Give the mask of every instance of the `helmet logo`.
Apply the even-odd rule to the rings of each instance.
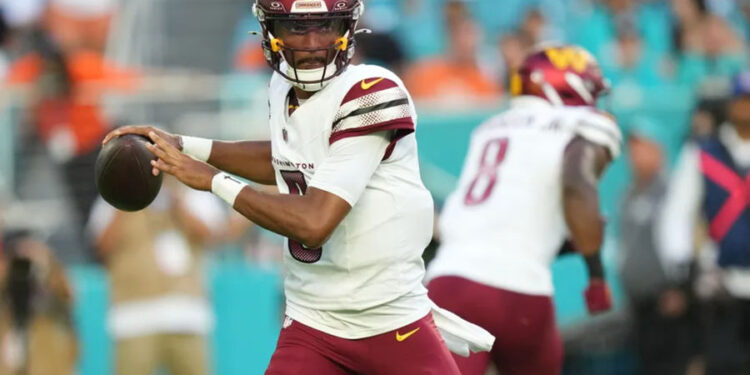
[[[338,10],[342,10],[346,8],[347,6],[347,5],[346,1],[339,1],[334,5],[334,9]]]
[[[291,13],[300,13],[323,12],[327,12],[328,10],[326,5],[324,1],[320,0],[296,0],[292,6]]]
[[[572,48],[566,47],[564,48],[550,48],[546,50],[546,55],[554,66],[559,69],[563,70],[571,68],[577,72],[582,73],[585,71],[588,65],[589,56],[586,52]]]
[[[270,9],[273,10],[282,10],[283,8],[283,6],[281,2],[277,1],[274,1],[270,3]]]

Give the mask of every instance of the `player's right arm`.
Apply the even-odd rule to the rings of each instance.
[[[226,142],[213,140],[210,155],[207,162],[217,168],[226,172],[242,177],[260,184],[269,185],[276,185],[275,172],[271,160],[271,145],[270,141],[248,141]]]
[[[594,110],[571,112],[574,136],[566,147],[563,157],[562,188],[564,217],[574,246],[584,257],[597,256],[604,238],[604,222],[601,217],[598,196],[598,182],[608,164],[619,155],[622,138],[620,130],[611,115]]]
[[[588,311],[593,314],[608,311],[611,307],[611,298],[604,276],[604,272],[600,256],[600,249],[603,243],[604,233],[604,221],[601,217],[598,195],[598,182],[606,167],[619,151],[620,133],[613,121],[597,121],[591,122],[583,121],[576,130],[576,135],[567,146],[564,153],[562,180],[562,194],[564,217],[570,233],[573,245],[584,258],[589,273],[589,284],[584,293]]]
[[[564,155],[562,179],[564,217],[576,249],[584,256],[592,256],[597,254],[603,242],[604,223],[600,215],[597,184],[601,175],[611,159],[610,153],[605,147],[598,145],[580,136],[576,136],[569,144],[566,149]]]
[[[163,130],[150,126],[126,126],[114,130],[105,137],[103,143],[107,143],[110,139],[126,134],[136,134],[148,137],[150,132],[154,132],[169,143],[185,153],[198,159],[206,162],[221,170],[261,184],[272,185],[276,184],[274,171],[271,161],[271,146],[270,141],[248,141],[228,142],[188,137],[169,133]]]

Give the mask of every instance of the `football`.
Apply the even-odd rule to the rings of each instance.
[[[99,194],[110,204],[118,209],[125,211],[138,211],[148,206],[155,198],[160,190],[162,182],[162,173],[154,177],[150,160],[156,160],[156,156],[145,147],[151,141],[147,138],[139,135],[128,134],[113,139],[104,145],[97,158],[95,165],[95,181]]]

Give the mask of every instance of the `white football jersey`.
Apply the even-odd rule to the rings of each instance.
[[[289,114],[291,84],[275,73],[269,87],[272,154],[278,188],[284,194],[303,194],[309,185],[335,194],[348,202],[353,207],[321,249],[308,249],[294,241],[286,240],[284,249],[285,287],[288,316],[309,326],[336,336],[353,339],[371,336],[392,330],[425,316],[431,308],[423,285],[424,267],[421,255],[431,238],[434,211],[432,198],[421,181],[414,130],[416,113],[410,98],[400,79],[393,73],[381,67],[365,65],[353,65]],[[361,195],[352,196],[328,181],[319,181],[315,177],[316,169],[327,156],[331,146],[344,138],[391,130],[391,142]]]
[[[457,188],[449,197],[440,218],[441,245],[428,273],[430,278],[445,275],[459,276],[494,287],[534,295],[553,295],[550,266],[568,233],[562,206],[562,171],[564,150],[571,140],[577,135],[608,148],[614,158],[620,153],[621,134],[615,122],[608,117],[592,109],[579,107],[553,107],[544,100],[534,97],[520,97],[513,100],[509,110],[488,120],[473,132],[469,149]]]

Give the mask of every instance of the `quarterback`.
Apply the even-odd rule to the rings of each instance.
[[[415,136],[416,115],[412,101],[401,80],[392,72],[376,66],[349,64],[354,52],[356,25],[363,11],[362,0],[256,0],[253,10],[261,25],[262,45],[267,62],[275,72],[269,86],[271,142],[223,142],[170,134],[152,127],[127,127],[112,131],[105,140],[127,133],[147,135],[156,143],[150,148],[158,157],[153,171],[172,174],[191,188],[212,191],[251,221],[287,237],[284,261],[284,286],[287,304],[286,319],[266,374],[458,374],[457,367],[435,322],[446,321],[454,333],[468,332],[468,348],[489,350],[493,338],[484,331],[449,315],[432,304],[422,283],[425,271],[421,255],[432,234],[433,202],[420,177]],[[276,184],[280,194],[261,192],[232,177],[233,174],[261,184]]]
[[[620,151],[620,131],[611,118],[594,109],[595,101],[607,86],[594,59],[587,51],[575,46],[555,46],[540,49],[527,57],[513,80],[511,90],[515,96],[509,110],[490,119],[473,132],[469,150],[457,188],[448,199],[440,220],[441,246],[428,272],[430,297],[438,304],[493,333],[498,339],[490,353],[479,353],[456,359],[463,375],[483,375],[492,360],[503,375],[552,375],[561,372],[562,346],[555,324],[552,300],[553,289],[550,265],[569,236],[574,246],[585,258],[591,278],[586,294],[589,309],[594,312],[609,308],[609,298],[598,253],[602,243],[604,223],[600,218],[596,182],[606,166]]]

